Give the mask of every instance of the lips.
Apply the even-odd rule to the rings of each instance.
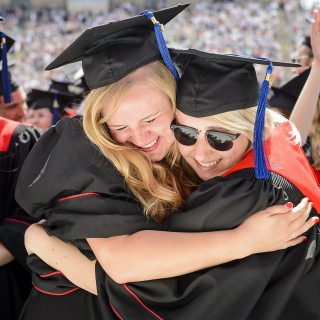
[[[158,147],[159,143],[159,137],[158,137],[152,141],[148,144],[140,148],[144,152],[151,152],[153,151]]]
[[[222,159],[218,159],[210,162],[200,162],[196,160],[197,163],[199,167],[206,169],[210,169],[216,166],[221,160]]]

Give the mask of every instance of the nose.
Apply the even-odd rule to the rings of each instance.
[[[137,129],[132,129],[130,137],[128,140],[131,143],[138,147],[142,147],[151,142],[150,139],[150,135],[147,129],[141,128],[135,128]]]
[[[212,159],[212,153],[216,152],[208,143],[206,140],[205,134],[201,132],[194,146],[194,157],[197,161],[201,162],[205,162],[211,159]]]

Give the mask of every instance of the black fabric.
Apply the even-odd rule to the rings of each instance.
[[[161,227],[144,217],[136,200],[126,187],[122,179],[113,167],[84,136],[80,118],[64,118],[57,126],[50,129],[40,140],[25,163],[18,182],[17,193],[17,201],[38,218],[48,218],[47,232],[78,246],[89,258],[93,257],[84,238],[91,237],[106,237],[131,233],[144,229],[154,229],[189,232],[229,229],[236,227],[250,215],[273,204],[283,203],[290,199],[296,205],[302,195],[293,191],[294,186],[274,175],[270,181],[253,179],[253,172],[244,171],[243,176],[236,173],[225,178],[219,177],[201,184],[199,188],[188,201],[185,212],[172,215]],[[158,312],[163,319],[259,319],[263,309],[263,319],[279,319],[291,297],[300,300],[300,305],[309,301],[316,302],[319,298],[318,293],[311,290],[302,293],[297,290],[298,286],[307,287],[301,279],[305,273],[309,279],[307,271],[316,261],[312,254],[317,255],[317,226],[308,231],[308,241],[292,249],[259,255],[254,255],[248,258],[176,278],[130,284],[126,286],[115,284],[97,264],[97,282],[101,309],[107,320],[112,306],[117,313],[125,319],[155,319]],[[47,281],[39,276],[34,277],[37,287],[58,294],[75,288],[60,275]],[[33,256],[31,257],[33,270],[39,274],[54,271]],[[39,315],[42,307],[36,301],[35,297],[28,301],[33,307],[27,311],[34,315]],[[48,304],[47,311],[53,314],[59,313]],[[79,194],[84,196],[60,200],[66,197]],[[298,304],[292,304],[298,314]],[[316,244],[316,252],[312,251],[312,245]],[[40,301],[47,300],[43,294]],[[273,184],[281,184],[283,188],[278,187]],[[305,259],[307,252],[311,258]],[[317,312],[315,307],[309,312]],[[316,279],[317,274],[309,277]],[[286,313],[282,319],[288,319]],[[271,306],[265,310],[264,305]],[[312,268],[312,272],[318,273]]]
[[[19,172],[25,159],[39,137],[39,133],[33,128],[18,124],[12,134],[7,151],[0,152],[0,240],[16,259],[8,264],[0,267],[0,283],[1,319],[6,320],[12,320],[16,319],[31,288],[31,275],[26,263],[26,258],[27,254],[24,245],[24,234],[27,227],[36,220],[27,214],[17,203],[14,199],[14,192]],[[14,123],[10,120],[0,118],[0,134],[4,134],[2,131],[8,123]]]
[[[318,257],[318,229],[315,225],[307,234],[309,241],[290,249],[269,253],[253,255],[247,258],[179,277],[173,278],[120,285],[116,283],[105,274],[100,265],[96,268],[97,285],[101,299],[108,299],[123,319],[217,319],[221,320],[238,319],[267,320],[306,319],[311,320],[320,318],[320,311],[317,303],[320,297],[320,292],[316,284],[319,278]],[[277,203],[283,203],[288,200],[296,204],[302,197],[301,192],[280,176],[273,174],[270,181],[256,181],[252,168],[233,174],[226,178],[219,177],[203,183],[188,201],[186,212],[171,217],[167,224],[169,230],[179,231],[222,230],[233,228],[246,219],[252,213]],[[281,181],[283,188],[272,186]],[[105,301],[101,301],[101,307],[105,306]],[[100,283],[105,282],[105,289]]]
[[[82,61],[85,80],[90,89],[98,88],[108,84],[113,83],[138,68],[146,64],[161,58],[156,39],[152,22],[145,15],[140,15],[125,20],[113,22],[103,25],[91,28],[86,30],[52,62],[45,69],[50,70],[60,66],[78,61]],[[166,9],[160,10],[154,13],[155,18],[162,24],[166,24],[182,11],[190,5],[185,5],[179,5]]]
[[[279,108],[289,110],[291,112],[299,96],[308,77],[311,69],[308,69],[303,72],[286,83],[282,86],[278,88],[272,86],[273,95],[269,101],[269,106],[272,108]]]
[[[102,317],[99,309],[97,296],[90,294],[85,291],[80,289],[70,294],[63,296],[57,296],[47,295],[37,291],[38,290],[33,289],[20,315],[20,320],[35,320],[39,319],[54,320],[60,319],[77,320],[86,320],[90,319],[99,320],[112,320],[117,319],[111,312],[107,317]]]
[[[177,106],[180,111],[190,116],[199,117],[211,116],[225,112],[253,107],[258,105],[259,91],[259,85],[253,63],[264,64],[268,64],[266,60],[252,58],[244,56],[238,56],[208,53],[192,49],[188,50],[171,50],[176,63],[183,66],[184,71],[181,77],[177,98]],[[277,62],[273,62],[274,65],[293,66],[290,64]]]

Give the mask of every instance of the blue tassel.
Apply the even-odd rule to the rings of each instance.
[[[10,78],[8,67],[7,58],[7,52],[6,35],[2,32],[0,32],[1,38],[1,44],[2,72],[2,84],[3,88],[4,104],[8,104],[12,103],[11,91]]]
[[[152,12],[147,10],[144,13],[148,19],[152,21],[154,25],[154,28],[158,45],[161,55],[165,64],[173,75],[176,80],[176,81],[181,80],[172,60],[165,41],[162,31],[163,26],[156,20]]]
[[[264,149],[264,133],[265,113],[267,102],[269,89],[271,85],[271,78],[273,66],[272,67],[272,62],[268,59],[268,64],[266,76],[261,86],[256,117],[255,121],[254,130],[254,139],[253,143],[254,149],[255,174],[257,179],[267,179],[270,177],[270,173],[267,168],[266,163],[266,159]]]
[[[54,94],[53,107],[53,119],[52,124],[54,125],[60,120],[59,113],[59,105],[57,97],[57,94]]]

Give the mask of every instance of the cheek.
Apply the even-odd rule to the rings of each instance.
[[[129,142],[130,135],[128,132],[114,131],[113,131],[109,133],[111,137],[116,143],[123,144],[127,142]]]
[[[185,160],[189,163],[190,160],[188,156],[191,152],[192,147],[191,146],[187,147],[180,144],[178,144],[178,149],[183,158],[185,158]]]

